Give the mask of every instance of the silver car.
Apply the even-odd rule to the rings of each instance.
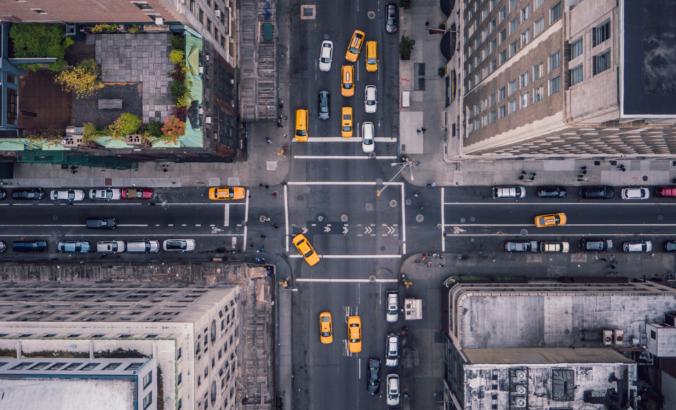
[[[89,189],[89,198],[97,200],[119,200],[121,197],[121,193],[120,189],[116,188],[100,188],[96,189]]]
[[[50,198],[55,201],[59,200],[63,200],[71,202],[76,201],[80,201],[84,200],[85,196],[84,190],[78,189],[66,189],[62,190],[52,190],[50,193]]]
[[[387,301],[386,320],[387,322],[392,323],[397,322],[398,320],[399,307],[398,302],[398,292],[395,290],[388,290],[386,294]]]
[[[195,239],[168,239],[163,241],[163,250],[171,252],[187,252],[195,250]]]
[[[333,49],[333,42],[326,40],[322,42],[319,60],[319,70],[323,72],[328,72],[331,68]]]
[[[124,241],[97,241],[97,246],[96,253],[120,253],[124,252],[126,247]]]
[[[375,85],[367,85],[365,88],[365,113],[376,113],[377,109],[377,91]]]
[[[395,406],[399,405],[400,399],[400,395],[399,376],[396,374],[388,374],[386,378],[387,393],[386,402],[387,406]]]
[[[399,350],[399,338],[395,333],[391,333],[386,336],[386,367],[394,367],[398,366]]]

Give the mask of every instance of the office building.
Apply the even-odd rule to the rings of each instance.
[[[77,408],[81,397],[68,393],[87,385],[85,393],[93,397],[107,398],[130,406],[144,392],[139,404],[174,409],[233,409],[235,405],[235,382],[239,366],[236,355],[239,333],[238,288],[153,288],[116,286],[96,287],[45,286],[6,286],[0,292],[0,390],[11,390],[25,384],[26,380],[38,380],[37,388],[44,384],[44,388],[53,392],[52,403],[61,403],[62,409]],[[33,408],[43,408],[44,396],[21,394],[22,400],[36,400]],[[136,378],[127,372],[134,369]],[[143,378],[148,372],[155,375]]]
[[[468,156],[486,155],[507,157],[522,156],[666,156],[676,154],[676,88],[673,70],[676,47],[670,39],[676,34],[676,25],[670,17],[676,10],[676,2],[668,0],[646,2],[638,0],[461,0],[446,5],[448,34],[441,43],[448,60],[447,95],[444,121],[449,139],[460,138],[461,154]]]

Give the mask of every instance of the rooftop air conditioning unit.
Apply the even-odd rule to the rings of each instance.
[[[602,333],[602,335],[603,345],[608,346],[612,344],[613,342],[613,331],[609,329],[604,329]]]
[[[517,385],[515,389],[515,393],[518,395],[525,395],[527,394],[527,390],[525,385]]]
[[[619,346],[623,345],[624,337],[624,331],[621,329],[615,329],[613,332],[613,341],[615,345],[619,345]]]
[[[527,380],[526,379],[526,371],[524,370],[516,370],[514,374],[516,381],[520,381],[519,382]]]
[[[512,407],[515,408],[526,408],[527,402],[526,398],[522,397],[517,397],[512,400]]]
[[[207,124],[211,124],[212,122],[212,117],[210,116],[206,116],[205,119],[205,123]]]
[[[67,136],[62,140],[62,145],[66,147],[77,147],[83,144],[83,135],[72,134]]]
[[[158,16],[154,18],[156,19],[154,20],[156,25],[160,26],[164,24],[164,21],[162,17]]]
[[[221,10],[217,9],[216,11],[215,9],[215,15],[220,18],[221,16]]]

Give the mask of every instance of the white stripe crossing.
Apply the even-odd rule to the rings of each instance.
[[[340,278],[296,278],[294,282],[311,283],[396,283],[399,281],[396,279],[362,279]]]
[[[345,138],[339,137],[310,137],[307,142],[312,143],[324,142],[331,143],[361,143],[363,138],[359,137]],[[397,138],[393,137],[374,137],[375,142],[388,143],[397,143]],[[306,142],[301,143],[293,140],[298,143],[303,144]]]
[[[319,255],[321,259],[400,259],[403,255],[395,254],[363,254],[359,255],[349,254],[341,255],[343,254],[337,254],[335,255]],[[292,258],[302,258],[302,255],[294,254],[290,254],[289,257]]]
[[[360,156],[347,156],[311,155],[294,155],[293,159],[315,160],[313,159],[322,160],[367,160],[371,159],[382,160],[395,160],[399,157],[395,156],[377,156],[374,158],[366,155]]]
[[[85,227],[85,224],[0,224],[0,228],[9,227],[19,227],[23,228],[28,227]],[[117,227],[148,227],[148,224],[118,224]]]
[[[287,254],[289,251],[289,220],[288,197],[288,187],[289,186],[285,185],[283,186],[284,192],[284,203],[285,225],[285,247]]]
[[[400,205],[401,209],[402,227],[402,253],[406,255],[406,225],[405,208],[406,210],[405,201],[405,193],[404,184],[400,185],[401,201]]]
[[[223,225],[224,227],[228,227],[229,225],[230,211],[229,204],[224,204],[224,218]]]
[[[210,233],[206,234],[202,233],[186,233],[184,232],[177,235],[175,234],[165,232],[163,233],[143,233],[135,234],[123,233],[125,234],[119,233],[70,233],[58,234],[62,237],[71,237],[75,238],[80,237],[112,237],[116,238],[137,237],[217,237],[226,237],[237,236],[235,237],[243,236],[243,234],[219,233]],[[19,236],[42,237],[52,237],[52,234],[27,234],[24,232],[15,234],[5,233],[0,234],[0,237],[15,237]]]
[[[299,186],[308,185],[319,185],[317,186],[326,185],[346,186],[355,185],[374,186],[378,183],[374,181],[291,181],[286,183],[289,185]],[[386,182],[381,183],[384,185],[398,185],[402,186],[405,184],[402,182]]]
[[[248,228],[248,217],[249,211],[250,191],[248,190],[246,191],[245,206],[244,227],[243,235],[242,252],[246,252]]]

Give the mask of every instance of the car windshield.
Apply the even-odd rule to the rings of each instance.
[[[364,141],[363,139],[363,144],[366,145],[371,145],[373,144],[373,140],[370,138],[365,137]]]
[[[179,241],[177,240],[173,241],[169,240],[171,241],[167,241],[166,247],[169,249],[182,249],[186,246],[185,245],[184,241]]]

